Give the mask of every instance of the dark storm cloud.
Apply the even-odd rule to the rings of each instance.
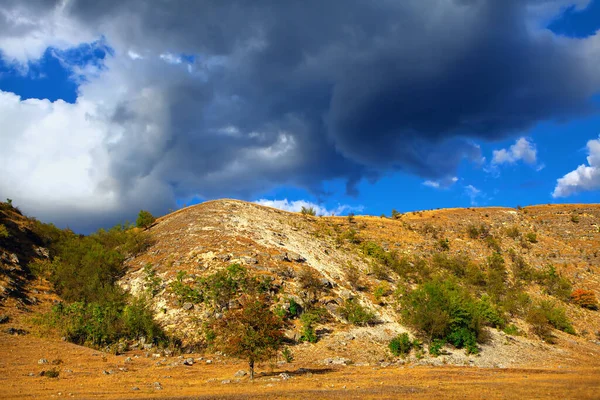
[[[403,168],[427,177],[436,177],[446,173],[463,157],[474,157],[477,149],[461,138],[496,139],[524,130],[540,120],[568,118],[590,109],[589,97],[598,89],[597,73],[588,68],[596,58],[584,53],[579,44],[557,39],[549,32],[533,32],[528,24],[528,6],[561,2],[537,1],[471,1],[351,2],[274,2],[198,1],[116,2],[75,1],[71,12],[89,23],[109,20],[120,15],[136,21],[116,28],[135,47],[151,46],[194,54],[227,55],[253,39],[261,43],[234,66],[213,77],[216,90],[240,97],[245,104],[223,117],[251,130],[275,121],[287,113],[295,114],[313,127],[299,139],[302,144],[315,141],[320,145],[330,144],[352,163],[374,168]],[[329,168],[328,160],[320,160],[324,171]],[[458,153],[449,158],[442,156],[447,152]],[[318,122],[326,119],[326,129]]]
[[[600,89],[598,66],[600,44],[596,36],[585,40],[560,38],[539,27],[540,19],[556,13],[569,1],[531,0],[283,1],[211,1],[73,0],[67,3],[65,13],[85,27],[105,36],[108,43],[116,49],[116,57],[125,57],[129,50],[146,57],[125,80],[133,89],[118,99],[119,104],[110,117],[110,123],[128,134],[110,146],[112,179],[105,184],[124,193],[139,179],[153,177],[172,189],[174,197],[203,196],[250,196],[279,184],[297,185],[322,194],[321,183],[329,179],[346,179],[350,193],[362,177],[373,179],[390,170],[402,170],[431,179],[452,176],[462,159],[480,160],[478,141],[496,140],[520,132],[543,120],[563,120],[593,110],[589,98]],[[193,73],[147,60],[165,53],[194,55]],[[31,8],[50,3],[38,1]]]

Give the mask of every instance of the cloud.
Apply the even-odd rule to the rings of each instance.
[[[300,212],[303,207],[308,208],[313,208],[316,212],[317,215],[339,215],[351,212],[361,212],[364,208],[360,206],[339,205],[333,209],[328,209],[317,204],[303,200],[288,201],[287,198],[282,200],[276,200],[260,199],[254,202],[256,203],[265,206],[276,208],[287,211],[294,212]]]
[[[95,219],[81,216],[104,215],[104,223],[115,222],[134,207],[167,211],[177,199],[227,197],[253,199],[275,186],[286,185],[305,189],[316,195],[326,195],[322,182],[336,179],[347,181],[347,193],[356,193],[357,183],[364,178],[372,180],[390,171],[402,171],[439,184],[465,160],[481,163],[481,150],[475,142],[509,137],[543,120],[566,120],[594,110],[590,98],[600,90],[600,36],[581,39],[560,37],[541,27],[569,1],[512,0],[502,1],[429,0],[394,2],[348,1],[307,2],[204,2],[181,0],[175,8],[169,2],[60,0],[5,1],[0,4],[0,57],[23,66],[39,58],[49,46],[60,51],[102,39],[112,50],[98,66],[68,66],[81,75],[76,105],[45,102],[33,105],[14,97],[3,96],[0,117],[11,122],[12,130],[2,130],[0,145],[11,158],[0,165],[0,188],[21,204],[27,203],[26,211],[76,228]],[[28,137],[42,138],[25,146],[17,145]],[[15,120],[18,113],[27,113],[26,121]],[[46,193],[62,199],[49,203]],[[11,169],[11,163],[23,164],[22,169]],[[82,208],[76,218],[69,211]]]
[[[589,191],[600,190],[600,138],[595,140],[591,140],[587,142],[588,157],[587,158],[588,165],[583,164],[579,166],[575,170],[568,173],[558,180],[552,196],[555,198],[562,197],[567,197],[583,191]]]
[[[474,206],[478,205],[478,199],[481,198],[485,197],[481,190],[477,189],[474,185],[468,185],[464,187],[464,192],[470,199],[470,204]]]
[[[537,150],[535,144],[527,139],[528,138],[521,137],[512,145],[507,149],[494,150],[493,153],[492,164],[500,165],[501,164],[513,164],[519,161],[522,161],[533,166],[537,160]]]
[[[458,177],[446,177],[446,178],[439,180],[434,181],[430,180],[423,181],[423,185],[426,186],[437,189],[446,189],[448,188],[458,181]]]

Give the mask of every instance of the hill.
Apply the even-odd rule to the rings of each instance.
[[[600,348],[600,311],[572,296],[578,289],[596,299],[600,293],[600,205],[542,205],[516,209],[499,207],[431,210],[384,216],[319,217],[287,212],[237,200],[219,200],[188,207],[159,218],[145,231],[125,226],[84,237],[40,223],[2,202],[0,221],[8,233],[0,238],[1,295],[0,368],[5,372],[0,397],[9,398],[64,396],[113,398],[214,395],[220,396],[357,398],[396,397],[402,395],[428,399],[434,396],[504,398],[508,392],[523,397],[593,398],[597,394]],[[247,291],[258,291],[268,296],[270,308],[285,321],[285,346],[289,355],[261,367],[256,386],[247,381],[242,363],[208,347],[207,326],[240,307],[239,296]],[[157,322],[171,339],[163,345],[127,330],[131,321],[119,320],[132,309],[145,330],[145,307],[124,305],[143,297]],[[91,302],[92,324],[107,322],[107,326],[84,326],[72,319],[55,319],[58,315],[79,318],[85,300]],[[405,332],[410,347],[406,355],[395,356],[388,345]],[[73,329],[111,335],[90,342],[82,332],[73,337]],[[50,370],[60,371],[57,381],[39,374]],[[431,321],[444,325],[444,331],[427,330]],[[128,298],[106,285],[114,280]],[[112,275],[101,279],[105,265],[110,265]],[[86,342],[92,349],[67,342]],[[78,275],[94,282],[77,282]],[[72,265],[59,257],[73,257]]]
[[[201,340],[202,322],[220,312],[203,304],[179,298],[172,288],[178,274],[181,282],[191,288],[201,279],[236,263],[242,265],[254,274],[272,279],[280,306],[289,307],[290,299],[299,304],[306,301],[301,275],[308,270],[315,273],[322,285],[317,304],[327,311],[327,317],[315,327],[320,340],[314,345],[297,346],[298,356],[322,360],[339,357],[361,363],[372,363],[390,358],[387,343],[395,336],[410,329],[400,321],[396,289],[400,287],[414,288],[419,282],[419,275],[411,278],[385,265],[387,253],[417,269],[430,269],[433,275],[439,267],[431,258],[441,254],[449,260],[459,257],[479,266],[484,274],[489,257],[498,252],[506,261],[508,274],[507,285],[514,283],[514,263],[523,262],[541,275],[550,266],[574,287],[599,292],[600,205],[580,205],[533,206],[520,209],[498,208],[446,209],[408,213],[392,218],[366,216],[344,217],[317,217],[292,213],[234,200],[220,200],[189,207],[158,219],[149,231],[156,242],[148,251],[128,261],[128,272],[120,284],[133,293],[140,293],[148,287],[148,265],[161,281],[153,301],[156,317],[168,330],[190,344]],[[442,358],[425,358],[416,362],[514,366],[540,363],[552,356],[557,360],[585,358],[589,352],[578,347],[565,353],[565,344],[594,347],[600,320],[598,313],[550,296],[542,283],[529,282],[524,291],[534,299],[549,299],[563,305],[579,337],[554,331],[558,345],[549,345],[533,335],[524,315],[511,317],[511,321],[522,334],[509,336],[500,330],[489,328],[490,338],[482,344],[482,351],[476,357],[457,350]],[[376,316],[374,323],[355,327],[339,311],[352,298]],[[296,343],[302,334],[302,323],[295,318],[285,334]],[[349,277],[349,271],[357,271],[357,277]]]

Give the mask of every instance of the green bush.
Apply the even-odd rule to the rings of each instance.
[[[323,320],[323,311],[320,309],[314,308],[309,311],[305,312],[301,315],[300,320],[302,324],[302,332],[300,337],[300,341],[312,343],[316,343],[318,339],[314,328],[315,324]]]
[[[236,263],[231,265],[224,269],[204,278],[199,281],[199,296],[198,301],[207,301],[216,309],[228,308],[229,302],[242,294],[257,294],[265,284],[250,276],[246,268]]]
[[[568,280],[561,276],[553,265],[549,265],[542,273],[538,273],[537,280],[541,285],[545,286],[546,293],[552,296],[559,298],[560,300],[567,301],[570,299],[570,295],[572,291],[572,285]]]
[[[510,324],[511,325],[507,325],[502,331],[508,335],[514,336],[522,334],[521,333],[517,327],[516,325]]]
[[[548,301],[542,301],[539,306],[542,311],[546,317],[548,321],[553,327],[557,329],[573,335],[576,333],[571,323],[566,315],[564,308],[555,305],[555,303]]]
[[[537,237],[536,233],[532,232],[526,234],[526,239],[531,243],[537,243]]]
[[[156,221],[156,219],[150,212],[145,210],[141,210],[138,215],[138,216],[136,220],[136,226],[139,228],[147,229],[148,228]]]
[[[339,307],[339,311],[341,316],[346,319],[349,323],[360,326],[368,325],[375,322],[375,315],[363,306],[357,301],[353,299],[350,299],[345,301],[343,305]]]
[[[7,238],[11,235],[10,234],[7,229],[5,225],[1,224],[0,225],[0,239],[5,238]]]
[[[402,319],[408,325],[414,328],[430,342],[436,339],[451,343],[460,348],[465,346],[468,352],[476,352],[476,347],[473,341],[482,338],[482,326],[501,324],[503,320],[498,312],[491,306],[487,300],[479,301],[474,300],[468,291],[451,279],[444,280],[437,278],[419,285],[415,290],[406,292],[400,299]]]
[[[148,341],[156,343],[164,343],[166,336],[160,327],[154,322],[152,313],[146,304],[140,299],[132,299],[131,304],[127,305],[123,303],[90,303],[76,302],[66,305],[62,303],[53,307],[51,311],[37,320],[41,324],[56,328],[71,342],[82,345],[86,345],[98,348],[115,343],[123,339],[132,340],[143,337]]]
[[[441,354],[441,350],[445,344],[445,340],[435,339],[429,344],[429,348],[428,349],[430,354],[436,357],[437,357]]]
[[[412,348],[413,344],[409,337],[408,333],[402,333],[394,338],[389,342],[388,347],[394,356],[400,356],[404,357],[408,355]]]
[[[152,297],[156,296],[160,290],[160,285],[161,287],[162,282],[161,278],[157,275],[155,270],[151,263],[147,263],[143,268],[144,272],[144,280],[147,293]]]
[[[552,327],[570,334],[574,334],[576,333],[568,318],[567,317],[564,309],[555,305],[555,303],[548,301],[541,301],[538,305],[530,309],[527,316],[527,321],[531,326],[532,332],[541,338],[551,343],[555,341],[551,330]]]
[[[175,295],[177,299],[177,303],[181,306],[186,302],[196,303],[200,303],[204,300],[203,293],[196,289],[183,282],[186,276],[186,271],[178,271],[175,280],[170,283],[169,287],[171,291]]]

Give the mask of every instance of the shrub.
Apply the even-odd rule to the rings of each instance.
[[[353,299],[350,299],[345,301],[343,305],[339,309],[340,315],[344,318],[350,323],[355,325],[362,326],[368,325],[375,322],[375,315],[370,311],[361,305],[358,301]]]
[[[317,322],[321,322],[323,318],[323,314],[321,310],[316,308],[302,314],[300,318],[302,325],[302,332],[299,340],[303,342],[316,343],[318,339],[315,331],[314,326]]]
[[[302,206],[301,210],[301,214],[303,215],[316,216],[316,212],[315,208],[311,206],[309,207]]]
[[[282,355],[286,363],[290,363],[293,362],[294,358],[292,351],[288,348],[290,347],[284,347],[284,349],[282,351]]]
[[[516,239],[520,237],[520,232],[517,226],[513,226],[506,229],[506,235],[511,238],[514,239]]]
[[[129,305],[117,302],[91,303],[76,302],[67,305],[61,304],[54,306],[50,312],[41,316],[37,321],[40,324],[56,328],[71,342],[81,345],[88,345],[97,348],[115,343],[122,339],[133,340],[143,337],[152,342],[163,343],[166,337],[163,331],[154,321],[152,313],[142,299],[132,299]]]
[[[360,272],[359,274],[358,268],[353,265],[349,264],[345,272],[345,277],[347,281],[353,289],[358,290],[360,286]]]
[[[186,302],[199,303],[204,300],[202,293],[198,290],[184,283],[184,280],[186,275],[186,271],[178,271],[175,280],[170,283],[169,287],[171,291],[175,295],[177,299],[177,303],[181,306]],[[227,298],[227,303],[229,300]]]
[[[298,279],[301,290],[302,290],[301,295],[305,307],[310,308],[317,299],[319,295],[324,289],[323,283],[322,283],[320,278],[317,274],[313,269],[309,267],[304,267],[298,275]]]
[[[526,234],[526,239],[531,243],[537,243],[537,237],[536,233],[532,232]]]
[[[484,239],[490,235],[490,228],[488,225],[484,224],[480,224],[479,226],[472,224],[470,224],[467,228],[467,235],[472,239]]]
[[[49,370],[45,370],[40,373],[41,376],[44,376],[50,378],[58,378],[60,374],[60,371],[55,367]]]
[[[413,344],[410,339],[408,333],[402,333],[394,338],[389,342],[388,347],[394,356],[400,356],[404,357],[409,354],[412,348]]]
[[[402,215],[401,213],[394,209],[392,209],[391,214],[392,218],[395,219],[399,219]]]
[[[514,258],[512,265],[512,269],[513,275],[517,281],[521,281],[528,282],[532,281],[536,276],[535,270],[532,269],[521,256],[517,256],[515,253]]]
[[[441,251],[448,251],[450,248],[449,240],[446,238],[442,239],[439,239],[437,243],[437,248]]]
[[[197,300],[200,302],[206,300],[216,309],[221,309],[228,308],[230,301],[244,293],[249,294],[257,294],[261,285],[259,281],[249,276],[247,269],[236,263],[229,266],[223,270],[219,271],[200,280],[198,291],[200,295]]]
[[[542,310],[538,306],[530,309],[527,315],[526,321],[530,324],[531,328],[531,332],[540,338],[544,340],[549,342],[553,342],[552,328],[547,318]]]
[[[153,297],[157,295],[160,290],[160,287],[162,282],[161,278],[157,275],[155,270],[152,264],[148,263],[143,267],[144,273],[144,280],[147,292]]]
[[[148,228],[154,223],[156,219],[150,212],[145,210],[141,210],[138,215],[136,222],[136,226],[139,228],[147,229]]]
[[[446,342],[444,340],[436,339],[429,344],[429,349],[428,349],[430,354],[436,357],[440,355],[441,355],[441,350]]]
[[[488,247],[498,253],[502,252],[501,251],[501,249],[499,241],[494,237],[490,235],[485,237],[485,242]]]
[[[353,244],[360,244],[362,241],[358,234],[358,233],[355,229],[351,228],[347,230],[339,237],[343,240],[344,239],[348,241]]]
[[[554,296],[564,301],[568,301],[570,299],[570,295],[572,291],[572,286],[568,280],[561,276],[553,265],[549,265],[542,273],[538,274],[537,279],[539,283],[545,286],[546,291],[548,295]]]
[[[387,284],[383,283],[377,286],[374,290],[373,295],[375,299],[376,303],[381,304],[383,303],[383,298],[387,296],[391,293],[390,287]]]
[[[503,331],[505,334],[513,336],[520,335],[521,333],[518,328],[513,324],[511,324],[504,327]]]
[[[11,235],[10,234],[7,229],[5,225],[1,224],[0,225],[0,239],[7,238]]]
[[[581,289],[576,289],[578,290],[573,291],[570,296],[572,303],[577,305],[583,308],[586,308],[592,310],[598,310],[598,303],[595,295],[593,291]]]
[[[579,219],[578,215],[574,214],[572,214],[571,217],[571,222],[575,223],[579,223]]]
[[[472,341],[482,338],[482,328],[484,324],[493,324],[500,320],[499,314],[490,311],[491,306],[484,301],[479,303],[473,299],[468,291],[460,286],[452,279],[442,280],[438,278],[419,285],[416,289],[405,293],[400,299],[402,318],[405,323],[414,328],[430,342],[436,339],[449,342],[458,347],[467,347],[468,353],[477,351]]]
[[[355,221],[355,214],[351,212],[347,215],[347,219],[349,224],[353,224]]]
[[[567,317],[564,309],[555,305],[553,302],[547,301],[542,301],[536,306],[531,308],[527,317],[527,321],[531,324],[533,333],[534,333],[546,341],[553,342],[553,338],[551,334],[551,327],[552,327],[570,334],[575,334],[575,331]]]

